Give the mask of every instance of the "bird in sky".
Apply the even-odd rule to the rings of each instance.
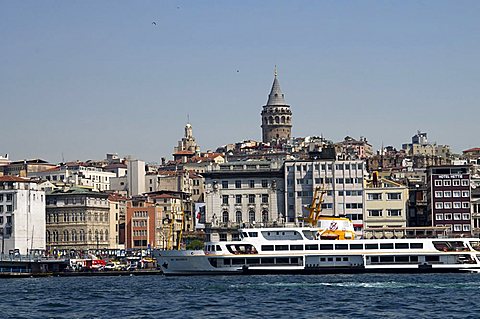
[[[151,23],[156,26],[158,24],[154,21]]]

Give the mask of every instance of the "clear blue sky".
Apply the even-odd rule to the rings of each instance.
[[[203,150],[246,139],[261,140],[260,113],[272,85],[274,64],[278,65],[280,84],[293,113],[293,136],[321,135],[338,142],[347,135],[355,137],[366,136],[377,150],[382,143],[400,148],[419,129],[428,132],[429,141],[451,145],[455,152],[480,145],[478,129],[480,116],[480,1],[186,1],[8,1],[0,0],[0,154],[9,153],[11,159],[41,158],[54,162],[65,160],[102,159],[107,152],[116,152],[123,156],[129,154],[147,161],[158,161],[162,157],[170,158],[173,148],[181,137],[189,114],[197,141]]]

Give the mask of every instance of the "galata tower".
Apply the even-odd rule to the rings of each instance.
[[[286,104],[277,76],[277,71],[275,66],[274,79],[273,84],[266,105],[264,105],[261,113],[262,119],[262,141],[265,143],[270,143],[275,142],[279,143],[287,141],[291,138],[292,118],[292,113],[289,105]]]

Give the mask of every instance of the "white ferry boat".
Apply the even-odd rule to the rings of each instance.
[[[390,272],[480,272],[480,238],[447,238],[355,239],[353,226],[347,218],[322,218],[317,227],[246,228],[239,230],[240,241],[228,241],[206,242],[203,250],[158,250],[154,252],[157,261],[165,275],[179,275],[265,273],[273,274],[280,273],[301,273],[312,274],[335,273]]]

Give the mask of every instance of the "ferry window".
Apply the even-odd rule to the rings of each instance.
[[[423,243],[410,243],[410,248],[413,249],[422,249],[423,247]]]
[[[305,245],[305,250],[318,250],[318,245],[316,244],[309,244]]]
[[[410,256],[410,262],[418,262],[418,256]]]
[[[396,256],[395,258],[395,262],[397,262],[408,263],[409,261],[409,256]]]
[[[363,248],[363,244],[350,244],[350,249],[355,250],[362,250]]]
[[[247,264],[260,264],[260,259],[258,258],[247,258]]]
[[[407,243],[395,243],[395,249],[407,249],[409,248],[409,244]]]
[[[288,245],[275,245],[275,250],[278,251],[283,251],[288,250]]]
[[[228,265],[228,267],[231,263],[231,259],[229,258],[225,258],[224,260],[223,258],[223,263],[224,265]]]
[[[247,234],[246,232],[241,234],[245,237],[249,237],[248,234],[248,232]]]
[[[365,249],[378,249],[378,244],[365,244]]]
[[[261,264],[274,264],[274,258],[261,258]]]
[[[327,261],[332,262],[333,261],[333,257],[328,257]]]
[[[221,245],[216,245],[216,251],[222,251],[222,250],[220,246]]]
[[[335,247],[336,250],[348,250],[348,244],[336,244]]]
[[[290,250],[303,250],[303,245],[290,245]]]
[[[378,263],[379,259],[379,257],[377,256],[373,256],[370,258],[372,263]]]
[[[380,262],[385,263],[395,262],[394,261],[394,257],[392,256],[380,256]]]
[[[344,257],[343,256],[342,261],[348,261],[349,260],[348,257]]]
[[[333,250],[333,244],[321,244],[320,246],[320,250]]]
[[[256,232],[250,232],[248,233],[250,237],[258,237],[258,233]]]
[[[276,263],[279,264],[288,264],[290,263],[290,259],[288,258],[276,258]]]
[[[245,263],[245,259],[243,258],[233,258],[232,261],[232,265],[244,265]]]
[[[336,261],[342,261],[342,258],[340,257],[336,257]]]
[[[326,260],[326,258],[325,257],[321,257],[320,260],[320,262],[325,262]]]
[[[433,255],[435,256],[425,256],[425,260],[428,262],[439,262],[440,258],[438,255]]]
[[[211,247],[212,251],[215,251],[215,245],[212,245]]]
[[[380,249],[392,249],[394,248],[393,245],[394,247],[393,243],[381,243],[380,245]]]
[[[298,264],[299,262],[299,258],[297,257],[294,257],[290,258],[290,263],[293,264]]]
[[[262,245],[261,247],[262,251],[272,251],[274,250],[274,246],[272,245]]]

